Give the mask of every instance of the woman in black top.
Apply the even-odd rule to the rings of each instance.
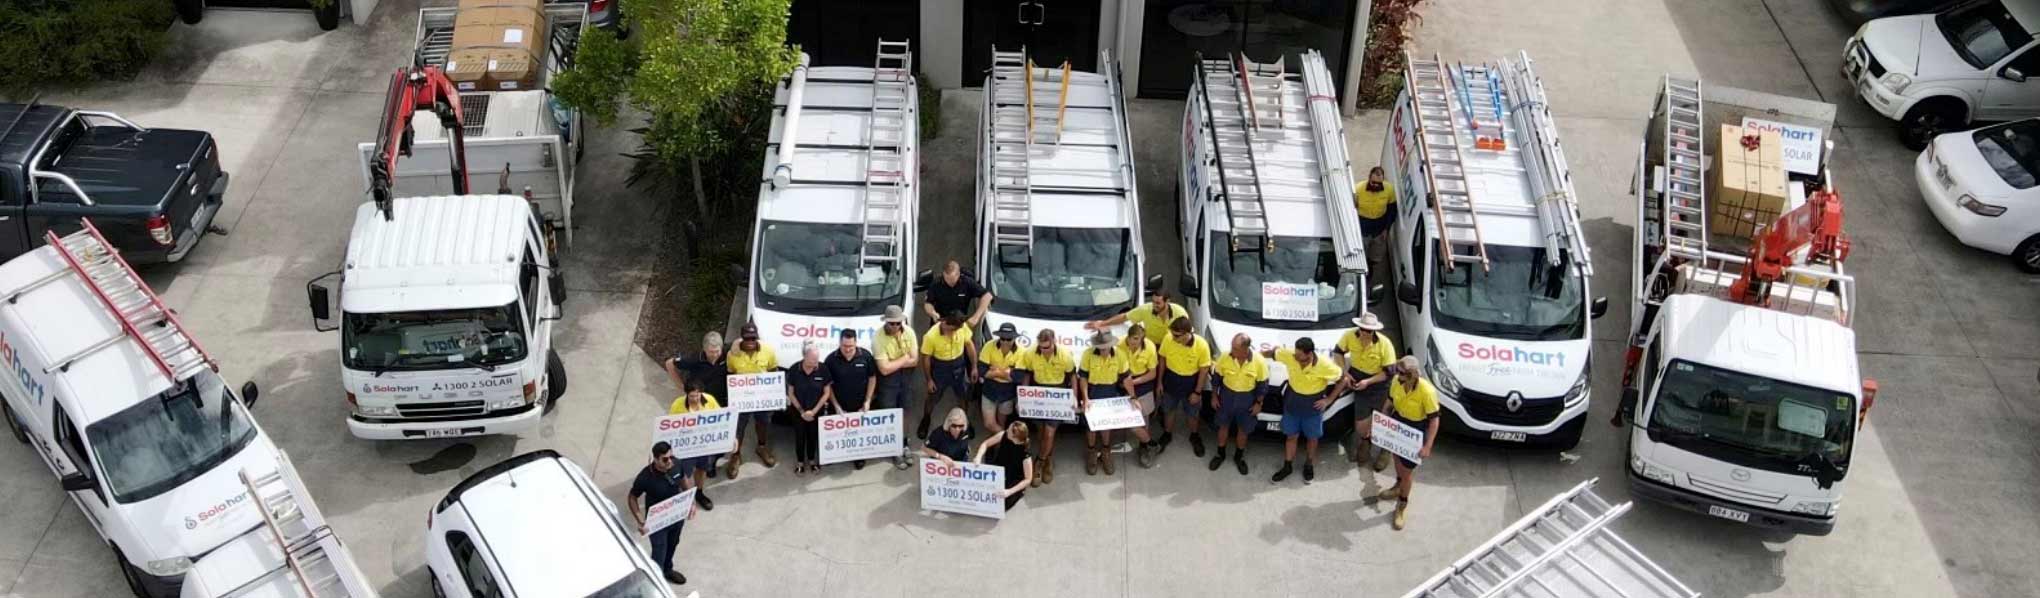
[[[1004,490],[1005,507],[1008,511],[1015,506],[1031,483],[1034,473],[1034,463],[1027,449],[1029,434],[1026,424],[1016,420],[1010,424],[1005,431],[991,436],[982,444],[975,460],[976,464],[1000,466],[1005,470],[1004,480],[1008,487]]]

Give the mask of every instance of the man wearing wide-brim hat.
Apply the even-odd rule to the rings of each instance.
[[[1367,453],[1373,452],[1372,465],[1375,471],[1383,471],[1389,464],[1389,454],[1373,446],[1371,439],[1372,414],[1380,409],[1388,394],[1389,366],[1397,360],[1395,346],[1383,332],[1385,326],[1373,312],[1364,312],[1352,320],[1355,326],[1341,337],[1332,351],[1334,360],[1341,363],[1344,374],[1342,384],[1353,391],[1354,442],[1350,457],[1355,463],[1367,463]]]

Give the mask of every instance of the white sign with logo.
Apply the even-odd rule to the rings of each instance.
[[[1093,400],[1089,402],[1089,409],[1085,415],[1087,425],[1091,431],[1096,432],[1139,427],[1146,424],[1143,416],[1129,397],[1114,398]]]
[[[1076,422],[1076,400],[1074,389],[1032,386],[1021,386],[1017,388],[1018,403],[1017,408],[1019,417],[1023,418],[1067,422]]]
[[[1003,520],[1004,510],[1005,471],[1002,467],[963,462],[957,462],[953,468],[938,459],[924,459],[921,464],[921,509],[925,511],[941,511]]]
[[[1424,432],[1376,410],[1372,415],[1372,439],[1374,444],[1412,463],[1422,463],[1420,455],[1424,440]]]
[[[650,506],[647,511],[644,527],[646,534],[652,534],[691,518],[694,514],[696,489],[690,488],[673,497]]]
[[[732,374],[727,377],[729,407],[740,413],[782,410],[786,408],[785,372],[778,371],[754,374]]]
[[[1262,317],[1271,320],[1314,321],[1318,320],[1319,288],[1314,284],[1302,284],[1271,282],[1263,282],[1261,286],[1262,300]]]
[[[894,408],[827,416],[818,418],[818,439],[820,443],[820,460],[823,465],[856,460],[897,457],[903,452],[903,409]]]
[[[1782,165],[1788,172],[1817,175],[1822,149],[1822,132],[1818,128],[1774,122],[1755,118],[1745,117],[1742,124],[1747,129],[1752,129],[1778,132],[1782,143],[1781,151]]]
[[[727,408],[682,414],[661,416],[653,422],[652,443],[663,441],[669,443],[676,459],[682,459],[707,455],[723,454],[733,449],[736,437],[737,421],[736,412]]]

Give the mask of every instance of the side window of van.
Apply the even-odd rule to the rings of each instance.
[[[60,407],[54,409],[53,431],[60,449],[77,472],[82,473],[89,477],[97,477],[89,453],[86,449],[82,437],[75,424]],[[95,492],[100,492],[104,485],[95,487]]]
[[[540,265],[536,260],[528,245],[523,253],[523,259],[520,277],[520,284],[524,291],[523,302],[526,313],[526,322],[534,322],[536,306],[539,302],[538,293],[539,269]]]
[[[461,572],[462,577],[471,595],[477,598],[499,598],[503,595],[483,555],[466,535],[458,531],[449,531],[446,536],[449,549]]]

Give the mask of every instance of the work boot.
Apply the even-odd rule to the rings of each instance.
[[[1172,433],[1165,430],[1162,434],[1157,442],[1158,447],[1156,451],[1157,455],[1165,452],[1169,444],[1173,441],[1173,437]]]
[[[1239,474],[1244,476],[1249,474],[1249,468],[1244,458],[1244,449],[1234,452],[1234,461],[1235,467]]]
[[[714,502],[705,492],[697,491],[695,498],[696,505],[703,511],[712,511],[714,508]]]
[[[901,470],[903,471],[911,468],[912,466],[907,459],[900,457],[893,457],[893,464],[896,470]]]
[[[852,462],[853,470],[862,470],[865,464],[864,460],[856,460]]]
[[[1312,463],[1306,462],[1302,468],[1302,478],[1305,484],[1308,485],[1312,483],[1314,479],[1314,467]]]
[[[1289,477],[1293,471],[1293,462],[1285,461],[1282,467],[1275,473],[1271,479],[1271,483],[1280,483]]]
[[[774,468],[778,462],[774,453],[768,446],[761,444],[755,451],[756,455],[761,463],[768,468]]]
[[[1096,475],[1099,469],[1100,453],[1098,449],[1091,447],[1086,447],[1086,453],[1085,464],[1084,468],[1087,475]]]
[[[733,481],[738,479],[739,475],[739,468],[742,463],[741,451],[733,451],[729,455],[725,462],[724,473],[728,479]]]
[[[1356,464],[1362,463],[1366,457],[1367,451],[1367,440],[1363,438],[1356,443],[1349,452],[1348,457],[1349,461]]]
[[[1406,525],[1408,504],[1405,500],[1404,502],[1399,502],[1394,512],[1392,523],[1393,530],[1402,531]]]
[[[1200,435],[1193,431],[1189,436],[1189,442],[1195,457],[1203,457],[1205,453],[1205,446]]]
[[[1099,450],[1100,467],[1104,474],[1108,476],[1115,475],[1113,454],[1109,448],[1101,447]]]
[[[1389,467],[1391,460],[1391,454],[1385,450],[1376,450],[1372,469],[1376,472],[1381,472],[1385,470]]]
[[[1047,485],[1052,483],[1054,475],[1054,467],[1051,455],[1043,457],[1041,465],[1041,474],[1039,477],[1039,485]]]
[[[1138,445],[1137,450],[1137,461],[1142,468],[1152,468],[1155,462],[1151,442],[1143,442]]]
[[[1396,486],[1391,485],[1380,492],[1376,495],[1377,500],[1385,502],[1396,500],[1399,496]]]
[[[1217,471],[1226,459],[1226,447],[1220,446],[1208,465],[1209,471]]]

